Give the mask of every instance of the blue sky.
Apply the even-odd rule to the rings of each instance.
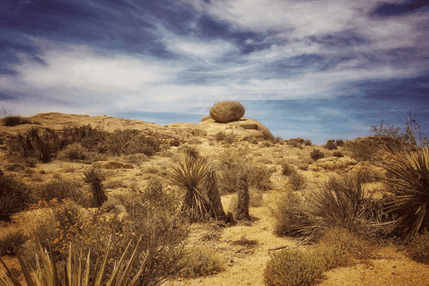
[[[274,135],[285,139],[299,137],[310,139],[316,144],[323,144],[329,139],[351,139],[361,136],[374,135],[370,131],[372,125],[379,125],[382,121],[406,131],[403,115],[411,111],[424,133],[429,127],[429,2],[424,0],[414,1],[332,0],[318,1],[276,0],[22,0],[1,0],[0,5],[0,104],[7,112],[27,116],[43,112],[55,112],[109,116],[146,121],[164,125],[176,122],[199,123],[215,102],[226,100],[240,101],[246,109],[245,117],[254,118],[269,128]]]

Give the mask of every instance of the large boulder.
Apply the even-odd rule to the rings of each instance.
[[[238,102],[232,101],[224,101],[220,102],[216,102],[212,108],[210,108],[210,116],[217,122],[226,123],[239,120],[245,114],[245,110],[243,106]]]

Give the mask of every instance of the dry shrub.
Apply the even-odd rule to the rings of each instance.
[[[199,246],[186,249],[182,262],[185,266],[180,273],[180,276],[188,278],[193,278],[215,274],[224,270],[226,266],[225,258],[221,256],[217,250],[207,247],[202,246]]]
[[[31,188],[24,183],[20,180],[10,175],[0,175],[0,220],[4,220],[8,221],[12,215],[21,211],[25,210],[28,204],[34,202],[34,198],[31,194]]]
[[[14,229],[9,229],[5,231],[2,231],[2,233],[0,236],[0,256],[7,255],[15,255],[16,253],[26,241],[27,239],[26,235],[25,235],[23,230],[20,228],[12,228]]]
[[[264,284],[268,286],[288,285],[289,286],[309,285],[319,279],[324,270],[324,264],[322,258],[312,254],[309,252],[302,251],[294,248],[286,248],[276,253],[272,254],[264,271]]]
[[[310,157],[315,161],[317,161],[319,159],[324,158],[324,154],[318,149],[314,148],[312,152],[310,153]]]
[[[343,228],[334,227],[326,231],[323,237],[318,243],[316,247],[316,253],[320,253],[325,259],[325,269],[327,270],[339,267],[346,267],[351,266],[364,260],[370,259],[375,248],[375,245]]]
[[[48,202],[56,198],[59,203],[66,199],[69,199],[83,206],[88,206],[88,195],[86,191],[82,187],[82,185],[78,180],[66,179],[54,179],[46,183],[37,185],[34,192],[38,200],[42,200]]]
[[[293,172],[289,177],[289,183],[294,191],[301,190],[305,187],[306,181],[304,176],[297,172]]]
[[[429,264],[429,233],[427,230],[422,234],[417,234],[411,241],[407,247],[407,253],[408,255],[411,259],[420,263]]]
[[[308,139],[309,140],[305,140],[304,145],[309,146],[313,145],[312,144],[312,141]]]
[[[86,158],[88,154],[88,150],[79,143],[74,143],[70,145],[67,145],[62,151],[58,152],[57,159],[62,160],[71,161],[82,160],[86,159]]]
[[[215,140],[218,142],[225,140],[227,135],[226,134],[225,132],[221,131],[219,131],[219,132],[215,134]]]
[[[288,163],[284,160],[282,162],[281,160],[282,174],[288,176],[289,176],[296,172],[296,170]]]

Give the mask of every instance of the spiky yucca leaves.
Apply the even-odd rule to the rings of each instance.
[[[111,238],[110,238],[102,264],[99,256],[97,259],[94,274],[91,280],[89,276],[90,270],[90,251],[86,259],[82,256],[82,248],[78,259],[73,251],[70,243],[68,260],[65,266],[65,274],[64,281],[60,282],[57,265],[54,261],[52,249],[48,252],[45,248],[44,251],[39,241],[38,243],[41,260],[41,263],[37,262],[37,269],[30,274],[30,270],[25,264],[19,254],[17,254],[18,260],[25,278],[27,286],[40,286],[44,285],[55,286],[59,285],[80,286],[100,286],[105,277],[105,270],[110,248]],[[118,263],[115,262],[114,270],[110,276],[106,285],[117,286],[136,285],[139,278],[146,263],[147,253],[139,270],[132,280],[129,276],[134,261],[137,257],[137,250],[142,238],[140,238],[130,259],[126,265],[123,263],[126,255],[130,247],[131,241],[128,245]],[[1,259],[0,261],[5,268],[7,273],[0,276],[0,286],[21,286],[21,284]]]
[[[405,152],[391,152],[395,150],[388,150],[395,155],[390,156],[391,164],[385,164],[384,168],[394,176],[383,180],[389,187],[389,191],[394,195],[389,197],[385,207],[385,212],[392,212],[398,214],[399,218],[392,222],[392,233],[403,237],[406,244],[416,233],[422,233],[426,230],[429,230],[429,150],[427,146],[424,148],[419,148],[415,153]]]
[[[203,220],[208,216],[210,208],[210,204],[203,193],[203,185],[207,171],[210,165],[204,157],[200,156],[195,158],[190,156],[185,156],[178,162],[178,166],[174,166],[169,173],[169,181],[173,184],[177,185],[186,189],[186,192],[183,203],[181,207],[181,212],[189,216],[189,220],[193,222]]]
[[[108,198],[105,192],[104,188],[102,184],[102,181],[106,179],[107,175],[105,172],[98,167],[97,166],[93,166],[90,170],[86,171],[85,170],[83,174],[84,176],[84,182],[89,183],[90,185],[91,190],[93,194],[93,202],[95,207],[100,207]]]

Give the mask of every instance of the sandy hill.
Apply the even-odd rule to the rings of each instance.
[[[278,237],[273,234],[275,220],[270,210],[286,190],[293,187],[290,178],[282,174],[281,162],[287,162],[293,166],[302,177],[303,185],[300,191],[313,191],[323,182],[332,176],[338,176],[367,169],[377,178],[385,176],[386,171],[377,164],[351,159],[352,152],[340,146],[335,150],[328,150],[320,146],[305,145],[295,139],[285,140],[275,139],[270,131],[258,121],[248,118],[228,123],[217,123],[212,119],[204,118],[201,123],[175,123],[163,126],[153,123],[109,117],[54,113],[41,113],[27,119],[37,124],[27,124],[8,127],[0,125],[0,134],[5,139],[34,127],[59,131],[66,127],[77,127],[88,124],[93,128],[109,132],[131,129],[140,131],[144,134],[154,136],[163,142],[162,150],[153,156],[133,161],[130,156],[118,156],[108,155],[98,163],[109,172],[109,176],[103,184],[110,199],[117,194],[141,192],[145,190],[150,179],[155,176],[161,179],[163,190],[174,192],[178,190],[166,182],[167,171],[175,164],[183,145],[194,146],[202,154],[212,161],[222,176],[222,169],[220,163],[229,153],[238,154],[256,166],[264,166],[272,171],[265,190],[253,190],[260,194],[259,202],[250,207],[250,214],[254,221],[250,224],[240,224],[224,228],[220,228],[209,224],[192,224],[188,240],[189,246],[206,246],[221,254],[226,262],[226,269],[214,275],[191,279],[179,279],[168,281],[163,285],[263,285],[263,273],[267,262],[275,249],[298,246],[297,241],[288,237]],[[372,258],[364,263],[349,267],[338,268],[325,273],[320,285],[426,285],[429,280],[429,266],[412,261],[398,247],[379,247]],[[0,151],[0,164],[7,174],[13,174],[29,185],[35,185],[62,178],[82,180],[82,172],[90,168],[90,163],[55,159],[45,164],[38,162],[35,166],[19,168],[12,167],[21,163],[12,162],[7,153],[4,141]],[[37,211],[19,213],[11,223],[1,223],[0,232],[37,221]],[[234,143],[218,142],[215,137],[221,131],[227,134],[233,132],[235,136]],[[221,199],[225,210],[233,210],[234,194],[224,194]],[[385,189],[382,183],[375,180],[364,185],[367,190],[379,190],[380,197]],[[315,162],[309,157],[315,146],[323,151],[325,157]],[[247,247],[235,242],[244,238],[257,242],[255,247]],[[18,268],[16,258],[12,256],[0,257],[13,267]],[[333,156],[334,152],[342,152],[343,157]]]

